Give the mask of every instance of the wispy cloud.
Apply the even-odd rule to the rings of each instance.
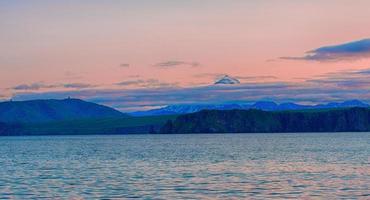
[[[345,89],[343,88],[350,89],[367,89],[370,85],[370,71],[369,69],[365,69],[363,70],[357,70],[343,71],[332,73],[325,74],[313,79],[307,80],[306,82],[319,84],[324,87],[335,87],[335,86]]]
[[[96,86],[94,85],[83,83],[66,83],[68,84],[63,84],[63,87],[66,88],[73,88],[78,89],[91,88]]]
[[[271,80],[276,80],[277,78],[276,76],[268,75],[258,75],[254,76],[231,76],[241,81],[242,82],[255,82]],[[214,73],[201,73],[199,74],[194,75],[195,78],[211,78],[215,80],[218,80],[228,74]]]
[[[278,78],[275,76],[266,75],[264,76],[236,76],[234,77],[241,80],[250,81],[254,81],[269,80],[273,80]]]
[[[116,83],[116,85],[123,86],[131,86],[145,88],[150,88],[167,87],[174,87],[178,86],[178,83],[171,83],[163,82],[157,79],[136,79],[138,80],[133,80],[121,81],[123,82]]]
[[[153,66],[166,68],[170,67],[185,66],[187,66],[196,67],[201,65],[197,62],[177,61],[179,60],[170,60],[172,61],[168,61],[157,63]]]
[[[221,78],[221,77],[226,75],[227,74],[217,73],[202,73],[198,74],[195,74],[194,77],[199,78],[205,78],[203,77],[215,79],[216,78]]]
[[[35,91],[45,89],[67,88],[79,89],[83,89],[97,87],[94,85],[83,83],[75,83],[57,84],[47,84],[40,82],[36,83],[26,84],[21,84],[14,87],[10,88],[9,89],[17,91],[21,90],[22,91]]]
[[[118,66],[123,68],[130,67],[130,64],[128,63],[122,63]]]
[[[24,84],[18,85],[10,89],[17,90],[36,90],[48,88],[55,88],[59,86],[55,85],[50,85],[42,83],[33,83],[29,84]]]
[[[332,61],[351,60],[355,60],[370,57],[370,39],[365,39],[336,45],[325,46],[306,52],[306,55],[298,57],[281,57],[281,59],[296,60],[320,61]]]
[[[126,80],[128,81],[123,81],[116,84],[117,85],[124,86],[139,85],[144,83],[146,81],[140,80]]]
[[[3,100],[7,98],[8,96],[1,94],[0,95],[0,100]]]

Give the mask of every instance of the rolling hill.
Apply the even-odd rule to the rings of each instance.
[[[51,100],[41,100],[19,101],[9,101],[0,103],[0,122],[7,123],[40,123],[57,121],[70,120],[75,120],[97,118],[110,118],[127,117],[127,115],[122,113],[121,112],[109,107],[89,102],[84,101],[79,99],[72,99],[68,99],[60,100],[49,99]]]

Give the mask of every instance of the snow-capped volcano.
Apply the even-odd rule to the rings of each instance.
[[[214,84],[218,85],[219,84],[238,84],[241,82],[238,79],[231,77],[227,75],[224,76],[220,79],[215,82]]]

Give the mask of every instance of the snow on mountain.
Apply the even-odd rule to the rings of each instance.
[[[221,79],[217,80],[214,84],[216,85],[221,84],[240,84],[240,81],[238,79],[231,77],[227,75],[223,76]]]
[[[175,105],[171,105],[161,108],[152,110],[129,113],[133,116],[141,116],[160,115],[181,114],[192,113],[207,109],[210,110],[221,110],[244,109],[242,110],[251,109],[256,109],[268,111],[298,110],[309,109],[343,108],[352,107],[369,107],[369,105],[360,101],[356,100],[350,100],[352,101],[347,101],[339,103],[333,102],[325,104],[311,105],[303,105],[292,103],[288,103],[276,104],[275,102],[265,101],[259,101],[253,104],[244,104],[246,103],[239,104],[233,103],[235,104],[195,104]]]

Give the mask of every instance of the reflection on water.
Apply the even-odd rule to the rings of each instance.
[[[330,199],[347,198],[370,199],[370,133],[312,133],[308,134],[260,134],[174,135],[137,135],[115,136],[82,136],[0,137],[0,199],[38,199],[42,198],[63,199],[89,199],[93,198],[110,199],[145,198],[174,199],[232,199],[253,198],[257,199],[274,198],[286,199],[291,198],[310,199],[321,198]]]

